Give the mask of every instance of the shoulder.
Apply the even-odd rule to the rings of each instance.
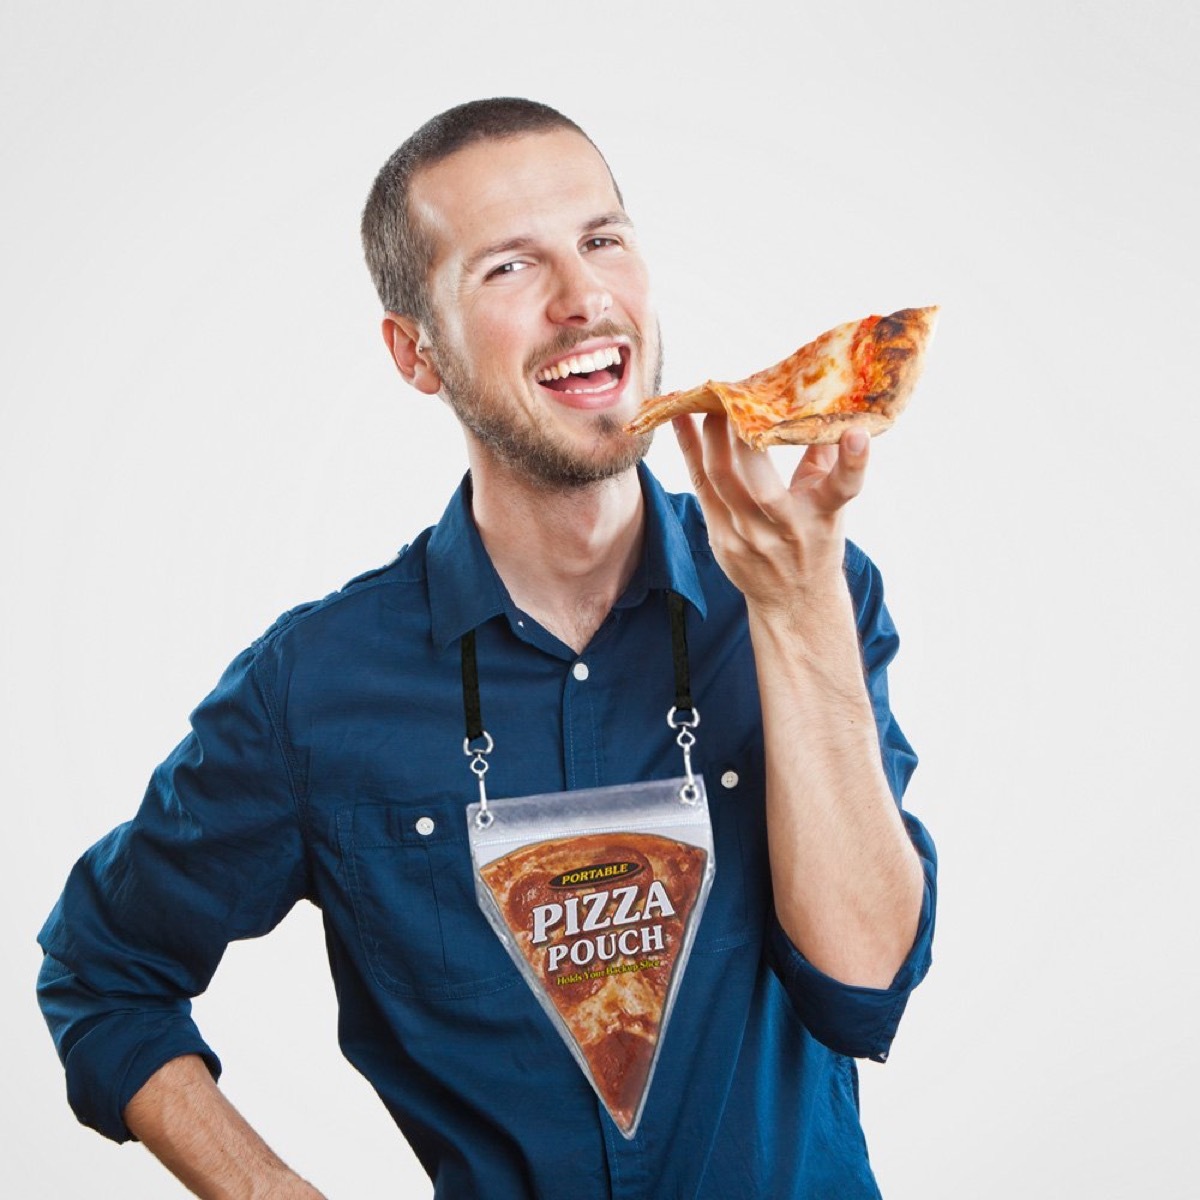
[[[321,599],[301,603],[281,614],[249,648],[258,657],[292,650],[331,638],[335,640],[358,629],[364,632],[376,626],[385,613],[393,624],[414,620],[428,624],[428,596],[426,570],[426,550],[432,530],[427,528],[386,564],[364,571]]]

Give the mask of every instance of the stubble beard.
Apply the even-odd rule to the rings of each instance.
[[[586,452],[556,439],[551,432],[523,420],[499,390],[474,379],[459,355],[444,350],[444,339],[433,329],[430,348],[443,385],[442,394],[463,425],[501,462],[534,485],[549,491],[566,491],[588,487],[622,474],[642,462],[653,440],[653,431],[632,437],[623,432],[622,423],[607,412],[596,413],[589,422],[594,439]],[[566,331],[552,344],[540,348],[530,357],[529,372],[539,363],[565,353],[584,340],[597,337],[628,337],[640,363],[645,340],[634,330],[605,322],[588,331],[586,337]],[[659,334],[648,396],[659,393],[663,365],[662,342]]]

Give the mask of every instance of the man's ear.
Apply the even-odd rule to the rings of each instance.
[[[442,380],[431,355],[429,344],[419,324],[411,318],[394,312],[386,312],[382,322],[382,334],[389,351],[400,373],[408,383],[424,393],[432,395],[440,392]]]

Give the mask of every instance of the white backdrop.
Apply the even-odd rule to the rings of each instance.
[[[438,515],[465,461],[455,425],[438,403],[404,388],[385,356],[357,239],[358,214],[377,167],[413,128],[444,106],[478,96],[525,93],[563,108],[593,134],[619,177],[654,270],[671,387],[746,374],[841,320],[936,301],[944,312],[926,376],[900,426],[881,441],[850,530],[882,566],[904,645],[893,674],[894,706],[923,759],[908,798],[939,840],[943,901],[933,974],[914,998],[889,1065],[863,1069],[864,1121],[888,1200],[1190,1197],[1197,1058],[1195,701],[1197,236],[1197,8],[1175,3],[810,3],[782,16],[774,3],[451,4],[5,0],[0,7],[0,112],[5,218],[0,225],[3,351],[3,794],[10,840],[3,871],[4,1183],[21,1196],[159,1197],[179,1191],[140,1147],[115,1148],[74,1123],[33,995],[37,930],[81,849],[132,812],[148,778],[226,662],[283,610],[383,561]],[[225,1088],[278,1150],[335,1198],[428,1197],[430,1187],[367,1085],[339,1058],[318,916],[305,907],[261,943],[234,946],[196,1015],[226,1064]],[[650,460],[671,485],[686,481],[672,438],[661,437]]]

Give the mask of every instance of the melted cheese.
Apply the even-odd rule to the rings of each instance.
[[[787,405],[786,415],[789,419],[802,417],[836,410],[856,388],[856,373],[852,348],[859,323],[849,323],[832,330],[822,340],[821,352],[811,364],[802,364],[792,380]]]

